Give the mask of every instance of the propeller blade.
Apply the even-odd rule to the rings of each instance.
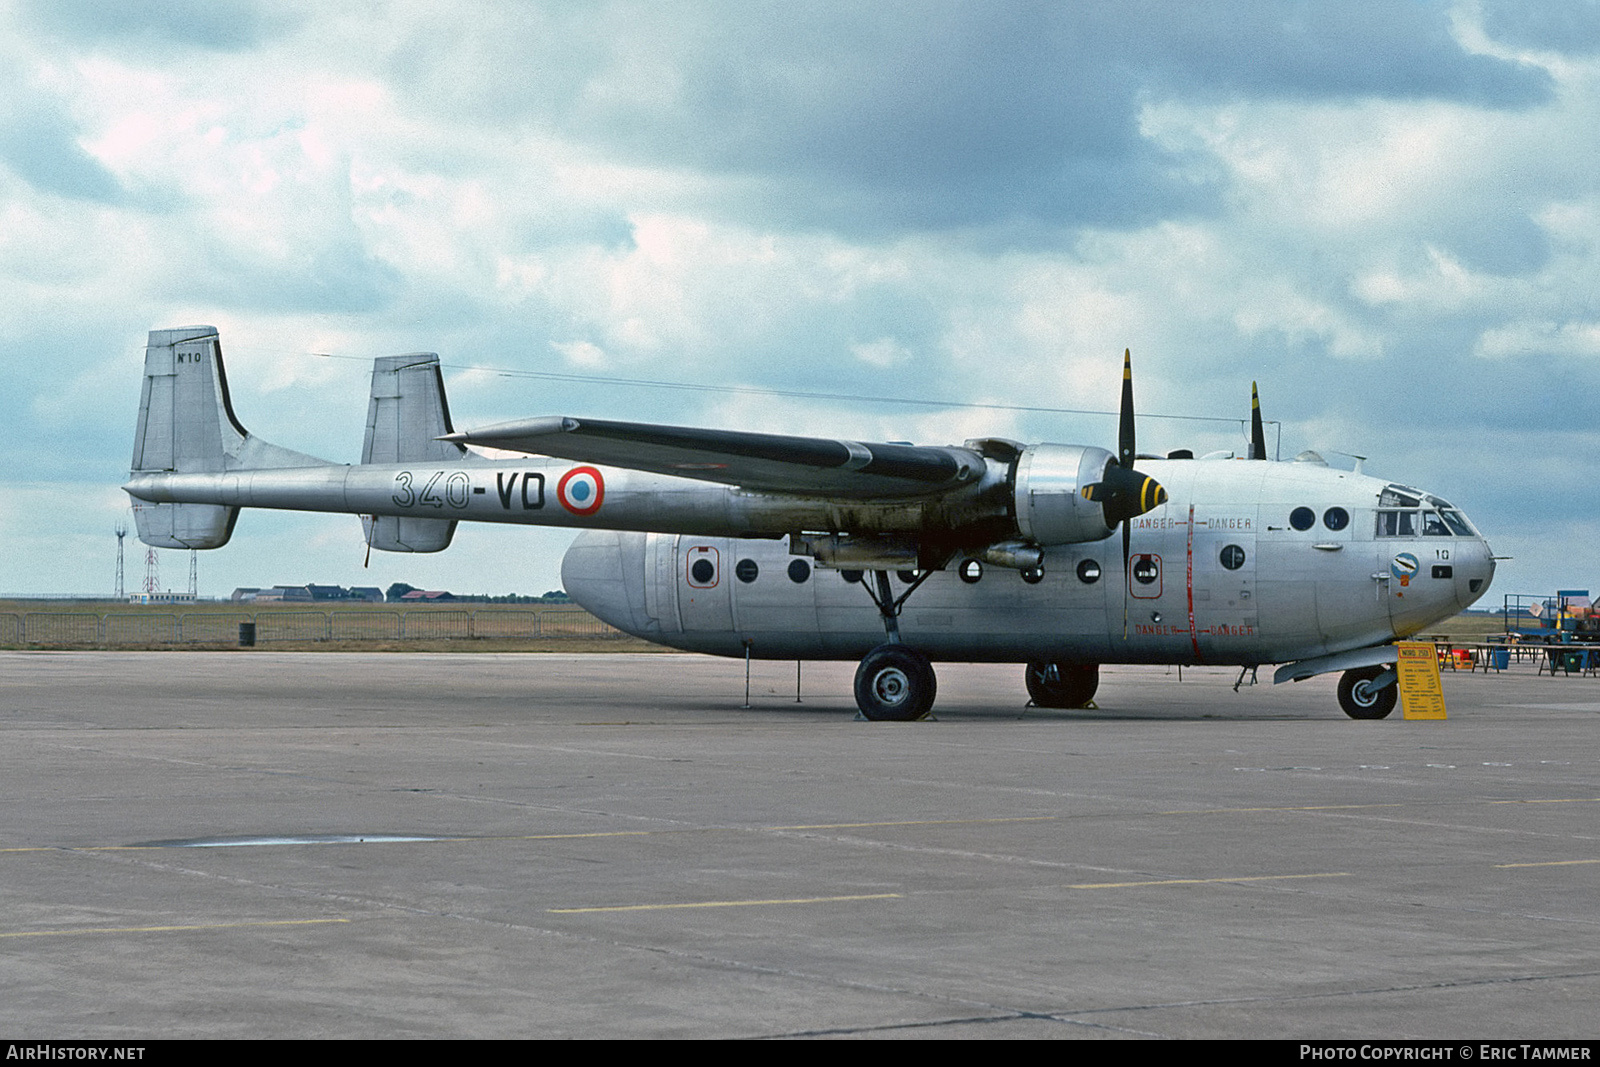
[[[1131,567],[1130,557],[1131,553],[1131,531],[1129,522],[1125,521],[1122,524],[1123,598],[1124,604],[1123,639],[1127,640],[1129,607]]]
[[[1256,382],[1252,382],[1252,402],[1250,460],[1263,460],[1267,459],[1263,424]]]
[[[1125,356],[1119,426],[1119,462],[1122,468],[1131,470],[1136,459],[1133,389],[1131,367],[1131,350],[1125,348]]]

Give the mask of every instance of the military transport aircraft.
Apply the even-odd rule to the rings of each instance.
[[[269,444],[245,431],[231,408],[216,329],[200,326],[151,331],[129,483],[140,539],[159,548],[217,548],[228,542],[241,506],[360,514],[369,547],[396,552],[443,551],[460,520],[572,527],[583,531],[563,558],[563,585],[575,601],[618,629],[668,646],[720,655],[791,659],[859,659],[854,695],[865,718],[909,721],[927,715],[936,695],[935,661],[1021,662],[1034,705],[1082,708],[1094,697],[1100,663],[1239,665],[1280,664],[1275,683],[1343,670],[1338,701],[1352,718],[1383,718],[1396,702],[1393,642],[1465,609],[1485,593],[1495,570],[1490,548],[1457,507],[1418,489],[1331,467],[1310,452],[1291,462],[1267,461],[1258,403],[1253,406],[1251,463],[1175,451],[1164,458],[1136,454],[1130,362],[1125,358],[1118,453],[1092,446],[976,439],[957,446],[908,446],[550,416],[459,433],[451,425],[437,355],[417,354],[376,359],[361,464],[339,465]],[[488,460],[468,444],[546,458]]]

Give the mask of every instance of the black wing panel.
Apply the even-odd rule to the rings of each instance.
[[[561,417],[550,417],[500,425],[447,436],[446,440],[721,483],[758,491],[868,499],[928,496],[978,479],[985,468],[981,456],[964,448],[862,443],[841,440]]]

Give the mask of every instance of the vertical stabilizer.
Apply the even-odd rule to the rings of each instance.
[[[146,352],[144,380],[130,473],[202,473],[325,465],[325,461],[264,442],[248,433],[234,415],[228,393],[217,330],[209,325],[150,331]],[[238,508],[206,504],[137,503],[134,508],[138,536],[145,544],[167,548],[217,548],[229,541]]]
[[[430,352],[377,358],[374,365],[362,464],[384,464],[422,462],[460,462],[467,453],[462,445],[436,439],[452,431],[438,356]]]
[[[469,455],[463,446],[437,438],[453,431],[438,356],[430,352],[377,358],[374,362],[368,418],[362,457],[362,464],[460,463]],[[457,523],[449,520],[391,516],[363,516],[363,525],[368,545],[379,550],[399,552],[437,552],[449,546]]]

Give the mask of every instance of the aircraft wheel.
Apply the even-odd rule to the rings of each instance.
[[[936,677],[930,661],[926,656],[902,645],[888,644],[875,648],[862,659],[855,676],[854,691],[859,709],[865,718],[875,721],[915,721],[927,715],[936,696]]]
[[[1398,687],[1394,683],[1377,689],[1371,685],[1372,681],[1386,670],[1382,665],[1344,671],[1338,686],[1338,698],[1341,708],[1350,718],[1375,720],[1387,717],[1393,709],[1397,699]]]
[[[1088,705],[1097,691],[1098,683],[1098,664],[1075,664],[1032,662],[1027,665],[1025,677],[1028,692],[1035,706],[1046,708],[1082,708]]]

